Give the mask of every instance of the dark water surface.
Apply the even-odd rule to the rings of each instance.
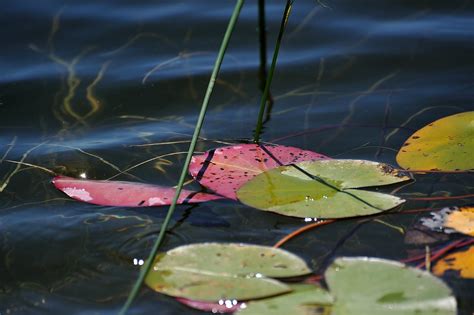
[[[68,175],[104,179],[144,161],[154,158],[117,178],[175,186],[185,155],[169,153],[187,151],[187,142],[147,146],[143,144],[189,140],[227,21],[234,5],[233,1],[171,1],[123,0],[119,1],[3,0],[0,15],[1,52],[0,61],[0,185],[0,314],[116,314],[124,301],[139,271],[132,260],[145,258],[158,232],[167,208],[123,208],[86,205],[68,199],[50,184],[52,175],[36,167],[18,166],[10,161],[22,161]],[[330,1],[296,0],[282,47],[272,89],[275,102],[270,121],[265,126],[263,140],[316,151],[333,157],[370,159],[395,164],[395,152],[413,131],[440,117],[474,109],[474,4],[470,1]],[[251,138],[259,103],[257,17],[256,1],[247,1],[228,50],[204,126],[199,152],[220,145],[214,141]],[[199,241],[242,242],[270,245],[305,223],[301,220],[263,212],[229,201],[217,201],[195,206],[178,206],[163,249]],[[309,232],[288,243],[285,248],[305,258],[315,269],[323,267],[333,255],[366,255],[399,260],[424,251],[424,246],[405,246],[403,233],[373,220],[347,235],[361,222],[355,218]],[[417,177],[417,182],[397,193],[403,197],[449,192],[456,195],[473,193],[472,175],[431,175]],[[144,287],[132,308],[132,314],[200,314]],[[461,315],[474,312],[474,283],[449,276],[444,278],[457,294]],[[284,3],[280,1],[267,1],[269,46],[272,50]],[[377,219],[408,230],[424,214],[402,215],[385,214]],[[466,204],[470,200],[407,202],[404,209]]]

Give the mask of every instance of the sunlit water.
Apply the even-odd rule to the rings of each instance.
[[[21,161],[67,175],[104,179],[151,159],[116,178],[175,186],[188,144],[221,38],[235,2],[231,1],[21,1],[5,0],[0,15],[2,46],[0,56],[0,137],[2,162],[0,168],[2,191],[0,195],[0,314],[115,314],[125,300],[141,264],[158,232],[167,207],[138,209],[94,206],[71,201],[50,185],[52,174],[36,167],[23,166],[10,177],[18,165],[10,161]],[[333,157],[370,159],[395,164],[395,151],[413,131],[438,118],[474,108],[474,9],[472,1],[327,1],[296,0],[285,37],[272,87],[274,106],[264,131],[263,140],[316,151]],[[217,140],[230,142],[251,138],[259,104],[257,16],[256,1],[248,1],[238,22],[215,89],[197,150],[201,151],[221,145]],[[194,206],[179,206],[162,249],[189,243],[210,241],[241,242],[271,245],[306,221],[259,211],[231,201],[216,201]],[[336,255],[367,255],[399,260],[424,251],[424,246],[407,246],[400,231],[377,221],[364,222],[354,219],[309,231],[284,246],[307,260],[314,269],[322,268]],[[398,192],[402,197],[447,192],[457,195],[472,193],[472,177],[461,175],[432,175],[418,178],[416,183]],[[144,288],[132,308],[134,314],[199,314],[166,297]],[[448,276],[445,280],[456,291],[462,314],[472,314],[473,283]],[[284,3],[268,1],[267,13],[270,53],[273,47]],[[421,215],[384,215],[378,219],[408,230]],[[454,202],[407,202],[405,209],[445,206]],[[470,201],[458,200],[457,206]]]

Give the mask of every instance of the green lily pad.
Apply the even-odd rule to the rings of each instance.
[[[401,204],[404,200],[392,195],[358,189],[357,188],[386,185],[409,180],[409,176],[386,164],[360,160],[321,160],[303,162],[288,166],[283,166],[270,170],[258,175],[244,185],[236,192],[240,201],[246,204],[259,209],[297,217],[338,218],[368,215],[391,209]],[[316,176],[328,184],[320,182],[311,176]]]
[[[175,269],[160,269],[151,271],[147,276],[145,282],[149,287],[158,292],[176,297],[183,297],[189,299],[202,301],[215,302],[222,300],[246,300],[271,296],[291,291],[290,287],[283,283],[273,279],[261,277],[262,278],[242,277],[229,274],[221,274],[217,273]]]
[[[312,272],[303,260],[297,256],[283,250],[264,246],[241,244],[201,243],[178,247],[167,252],[157,255],[152,268],[145,279],[146,284],[151,288],[159,292],[173,296],[202,301],[216,301],[228,299],[244,300],[269,296],[288,292],[292,290],[286,285],[268,277],[291,277],[304,275]]]
[[[200,243],[177,247],[156,258],[155,262],[158,268],[163,269],[173,268],[204,271],[204,270],[216,273],[224,273],[239,276],[250,277],[260,274],[267,277],[293,277],[305,275],[311,272],[306,263],[299,257],[291,253],[281,249],[265,246],[236,243]]]
[[[329,291],[310,285],[292,285],[292,292],[277,296],[247,303],[245,308],[239,310],[238,315],[282,314],[303,315],[311,314],[356,315],[455,315],[456,311],[456,301],[448,287],[440,280],[428,272],[406,266],[398,262],[376,258],[360,257],[352,258],[339,258],[329,266],[325,273],[325,278]]]
[[[474,169],[474,128],[474,111],[470,111],[448,116],[431,123],[414,133],[403,145],[396,157],[398,164],[405,169],[424,170],[456,171],[461,170],[470,170]]]
[[[427,272],[407,266],[397,262],[374,258],[361,257],[359,258],[339,258],[325,271],[325,279],[331,293],[336,298],[330,315],[365,315],[369,314],[376,315],[394,314],[399,315],[456,315],[456,301],[448,287],[439,279]]]
[[[314,285],[300,284],[290,286],[293,290],[292,292],[274,297],[264,299],[257,301],[251,301],[239,310],[238,315],[262,315],[266,314],[279,315],[286,315],[290,314],[294,315],[299,314],[326,314],[321,312],[314,312],[314,309],[318,309],[322,311],[326,308],[330,308],[333,302],[333,297],[325,290]],[[305,312],[306,309],[311,309],[313,312]]]

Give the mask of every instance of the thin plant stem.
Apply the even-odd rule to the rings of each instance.
[[[293,2],[292,0],[287,0],[287,1],[282,19],[279,32],[274,51],[271,66],[265,83],[265,87],[261,99],[259,112],[255,131],[254,136],[254,142],[258,143],[260,139],[260,135],[262,130],[263,124],[263,117],[265,110],[266,104],[268,99],[270,87],[272,81],[277,60],[280,46],[282,39],[284,31],[286,27],[291,10]]]
[[[307,231],[308,230],[313,229],[320,226],[329,224],[334,222],[337,220],[327,220],[323,221],[317,221],[317,222],[306,225],[292,232],[281,239],[272,247],[277,248],[282,246],[282,245],[295,237]]]
[[[431,263],[439,259],[447,253],[453,249],[459,247],[462,243],[464,247],[465,245],[465,239],[460,239],[462,240],[456,240],[439,250],[430,257],[430,263]],[[425,267],[426,263],[426,259],[416,266],[416,268],[421,268]],[[470,240],[470,241],[474,241],[474,240]]]
[[[267,71],[267,36],[266,38],[267,31],[266,27],[265,6],[265,0],[258,0],[258,20],[259,24],[258,28],[259,32],[259,41],[260,61],[259,74],[260,88],[263,94],[266,85]],[[269,121],[271,117],[271,113],[273,105],[273,98],[269,90],[267,98],[265,118],[263,120],[262,125]]]
[[[258,0],[258,20],[259,42],[260,64],[259,68],[259,72],[260,88],[263,92],[265,88],[266,83],[267,71],[267,55],[266,34],[266,30],[265,7],[265,0]]]
[[[429,246],[427,244],[425,247],[425,268],[427,271],[431,271],[431,251]]]
[[[473,198],[474,196],[474,194],[466,194],[468,195],[449,196],[440,196],[424,197],[420,197],[406,198],[406,199],[414,201],[426,201],[445,200],[460,199],[464,199]]]
[[[465,240],[458,241],[454,241],[454,243],[451,243],[446,246],[444,246],[438,250],[433,252],[431,255],[430,260],[432,262],[434,261],[433,256],[436,260],[442,256],[452,249],[458,249],[474,243],[474,239],[463,239]],[[400,262],[405,263],[403,264],[412,263],[421,260],[425,259],[426,257],[426,253],[419,255],[400,260]],[[424,262],[418,266],[421,268],[424,266],[425,262]]]
[[[47,142],[43,142],[29,149],[23,154],[21,159],[18,161],[17,165],[14,170],[5,177],[0,185],[0,192],[3,192],[8,185],[11,179],[15,174],[19,172],[21,165],[31,152],[35,150],[46,143]]]
[[[140,271],[139,275],[126,301],[119,314],[123,315],[126,314],[130,306],[136,297],[141,287],[144,280],[152,265],[155,256],[163,240],[173,213],[176,207],[177,201],[182,189],[187,173],[188,168],[196,145],[205,116],[214,85],[218,74],[232,33],[234,29],[239,15],[244,2],[244,0],[237,0],[236,4],[229,22],[223,39],[219,51],[212,73],[195,128],[194,132],[178,183],[173,201],[161,226],[159,234],[151,250],[148,258]]]

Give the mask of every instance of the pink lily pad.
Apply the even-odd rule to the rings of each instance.
[[[232,300],[220,301],[215,303],[202,301],[197,301],[184,298],[176,298],[177,301],[192,308],[204,311],[215,313],[233,313],[240,309],[243,303]]]
[[[328,159],[330,158],[321,154],[293,147],[278,145],[239,144],[239,145],[223,147],[208,151],[204,154],[193,157],[189,169],[190,174],[202,185],[225,197],[236,200],[236,191],[244,184],[260,173],[282,165],[287,165],[304,161],[323,159]]]
[[[52,182],[56,188],[62,191],[70,197],[80,201],[100,205],[111,206],[142,207],[170,205],[176,192],[175,188],[146,184],[121,181],[89,180],[69,178],[71,177],[58,176],[53,179]],[[183,189],[178,200],[178,204],[189,203],[196,203],[219,199],[223,198],[220,196],[186,190]]]

